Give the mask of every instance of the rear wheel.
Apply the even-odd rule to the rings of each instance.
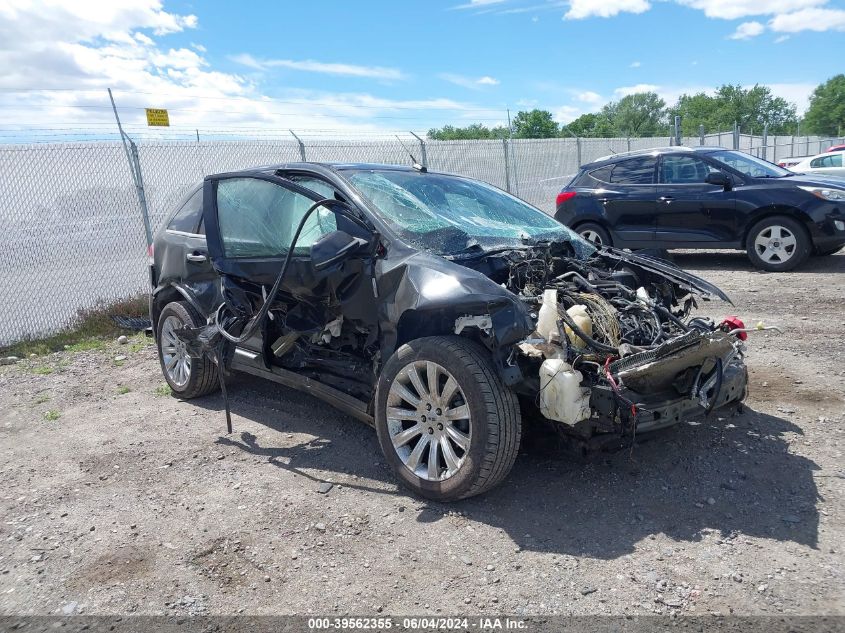
[[[415,340],[400,347],[385,364],[377,385],[375,419],[379,442],[388,463],[402,482],[418,494],[439,501],[451,501],[480,494],[499,484],[511,470],[518,451],[521,433],[521,417],[516,396],[500,379],[486,349],[471,341],[457,337],[429,337]]]
[[[608,231],[603,227],[594,223],[586,223],[578,226],[575,230],[580,236],[597,247],[606,246],[612,246],[612,242]]]
[[[798,266],[806,260],[811,251],[811,242],[809,236],[803,226],[792,218],[779,216],[763,219],[753,226],[749,232],[747,240],[747,253],[754,267],[773,272],[782,272],[791,270]]]
[[[180,398],[187,399],[198,397],[215,391],[219,386],[218,370],[215,364],[207,357],[193,358],[189,355],[185,343],[176,335],[177,331],[186,326],[194,328],[202,325],[203,321],[197,312],[186,302],[171,302],[165,306],[159,316],[156,338],[162,372],[174,395]]]

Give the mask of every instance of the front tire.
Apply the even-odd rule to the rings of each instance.
[[[486,350],[477,343],[454,336],[419,338],[402,346],[388,359],[378,380],[376,395],[375,421],[379,442],[387,461],[402,483],[418,494],[437,501],[452,501],[480,494],[499,484],[511,470],[518,452],[521,434],[521,417],[516,396],[501,380]]]
[[[187,302],[171,302],[164,307],[158,319],[156,341],[163,375],[171,389],[173,395],[183,399],[190,399],[209,394],[219,388],[218,368],[208,357],[196,358],[190,357],[184,344],[174,333],[184,326],[195,328],[204,324],[197,312]]]
[[[761,269],[772,272],[783,272],[792,270],[801,264],[809,257],[812,247],[810,238],[803,226],[794,219],[782,215],[763,219],[752,227],[747,237],[746,248],[748,256],[754,266]]]

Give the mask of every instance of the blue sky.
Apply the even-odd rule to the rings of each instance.
[[[803,109],[812,87],[844,69],[841,60],[845,45],[845,9],[839,0],[507,0],[308,2],[187,2],[180,0],[117,0],[95,10],[70,2],[60,9],[45,0],[6,0],[0,11],[0,83],[5,107],[19,125],[39,125],[41,120],[71,124],[107,125],[109,115],[103,89],[112,86],[128,125],[141,125],[144,107],[167,107],[174,126],[295,128],[305,130],[424,130],[436,124],[482,122],[489,125],[505,123],[506,112],[537,107],[550,110],[562,123],[636,90],[655,90],[671,103],[682,92],[709,90],[722,83],[765,84]]]

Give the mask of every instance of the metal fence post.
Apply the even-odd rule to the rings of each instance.
[[[307,160],[306,157],[305,146],[301,139],[291,130],[288,130],[291,134],[296,140],[298,142],[300,153],[301,160],[304,162]]]
[[[508,139],[502,139],[503,144],[504,166],[505,177],[506,191],[510,193],[511,191],[510,175],[509,160]]]
[[[678,114],[674,118],[674,125],[675,145],[678,146],[682,145],[681,124],[681,118]]]
[[[581,141],[580,137],[575,136],[576,146],[577,166],[580,170],[582,163],[582,152]]]
[[[627,151],[628,152],[632,151],[631,150],[631,139],[629,135],[626,139]]]
[[[768,133],[768,123],[765,123],[763,127],[762,146],[762,156],[761,156],[763,160],[767,160],[767,155]]]
[[[426,146],[424,140],[411,130],[410,134],[415,137],[418,141],[420,146],[421,154],[421,165],[427,169],[428,167],[427,159]]]
[[[733,138],[733,149],[738,151],[740,144],[740,128],[737,122],[734,123]]]
[[[700,146],[703,146],[705,143],[705,136],[704,127],[703,125],[699,125],[699,138]]]
[[[146,241],[148,248],[152,243],[152,233],[150,224],[149,215],[139,157],[136,145],[123,130],[117,111],[111,89],[109,87],[108,92],[127,158],[141,209],[144,226]]]

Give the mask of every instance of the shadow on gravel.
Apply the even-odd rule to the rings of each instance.
[[[436,524],[449,512],[459,512],[467,517],[503,531],[524,550],[612,559],[632,552],[640,541],[660,532],[679,542],[721,538],[729,545],[735,537],[749,536],[780,540],[816,547],[818,538],[818,494],[812,473],[819,468],[812,460],[790,453],[786,434],[802,434],[801,428],[784,419],[747,409],[743,414],[688,424],[637,438],[637,444],[614,453],[595,453],[585,458],[575,455],[542,430],[528,433],[513,471],[502,485],[485,495],[449,505],[426,501],[417,521]],[[383,495],[410,495],[405,489],[394,490],[394,478],[384,462],[374,432],[365,425],[302,393],[247,378],[236,378],[230,388],[234,415],[246,417],[279,433],[306,433],[319,438],[293,447],[260,446],[255,436],[238,430],[236,417],[233,437],[221,437],[217,443],[268,458],[272,464],[313,480],[316,486],[321,479],[307,472],[316,469],[387,483],[387,487],[343,484]],[[202,405],[222,412],[222,401],[219,397],[203,399]],[[657,555],[673,556],[670,551]]]
[[[707,251],[687,252],[670,252],[670,258],[676,265],[685,270],[698,272],[703,271],[735,271],[756,272],[760,274],[831,273],[845,273],[845,256],[837,255],[822,257],[811,256],[807,261],[796,269],[787,273],[768,273],[755,269],[743,251]]]

